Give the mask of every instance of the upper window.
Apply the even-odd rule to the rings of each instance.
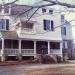
[[[6,5],[4,7],[4,13],[9,13],[9,7],[10,6]]]
[[[66,35],[66,27],[62,27],[61,33],[63,34],[61,35]]]
[[[0,7],[0,12],[2,12],[2,4]]]
[[[49,10],[49,14],[53,14],[53,10]]]
[[[61,22],[62,22],[66,21],[64,19],[64,15],[61,15]]]
[[[54,31],[54,25],[53,20],[49,21],[51,20],[45,20],[43,21],[44,25],[44,30],[49,30]]]
[[[46,13],[46,9],[44,8],[42,8],[42,13]]]
[[[9,30],[9,20],[7,19],[0,19],[0,30]]]
[[[60,49],[60,43],[58,42],[50,42],[50,49]]]

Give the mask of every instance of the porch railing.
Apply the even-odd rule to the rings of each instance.
[[[21,49],[22,56],[23,55],[27,55],[34,54],[34,49]]]
[[[19,52],[19,50],[17,49],[4,49],[4,54],[7,55],[17,55]]]
[[[6,55],[18,55],[19,53],[19,49],[4,49],[4,52],[2,52]],[[29,55],[34,54],[34,49],[21,49],[21,54],[24,55]]]

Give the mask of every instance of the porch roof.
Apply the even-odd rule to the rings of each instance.
[[[17,39],[18,37],[18,36],[17,32],[13,31],[1,31],[0,34],[0,38],[11,39]]]

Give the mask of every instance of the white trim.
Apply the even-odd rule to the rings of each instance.
[[[36,55],[37,54],[36,51],[36,41],[34,41],[34,54]]]
[[[48,41],[48,54],[50,54],[50,41]]]
[[[19,39],[19,52],[21,55],[21,39]]]

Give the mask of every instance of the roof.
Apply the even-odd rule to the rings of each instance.
[[[0,34],[0,38],[11,39],[17,39],[18,37],[18,36],[17,32],[13,31],[1,31]]]
[[[31,8],[30,6],[24,5],[17,5],[15,4],[11,6],[11,13],[12,15],[16,15],[21,13]]]

